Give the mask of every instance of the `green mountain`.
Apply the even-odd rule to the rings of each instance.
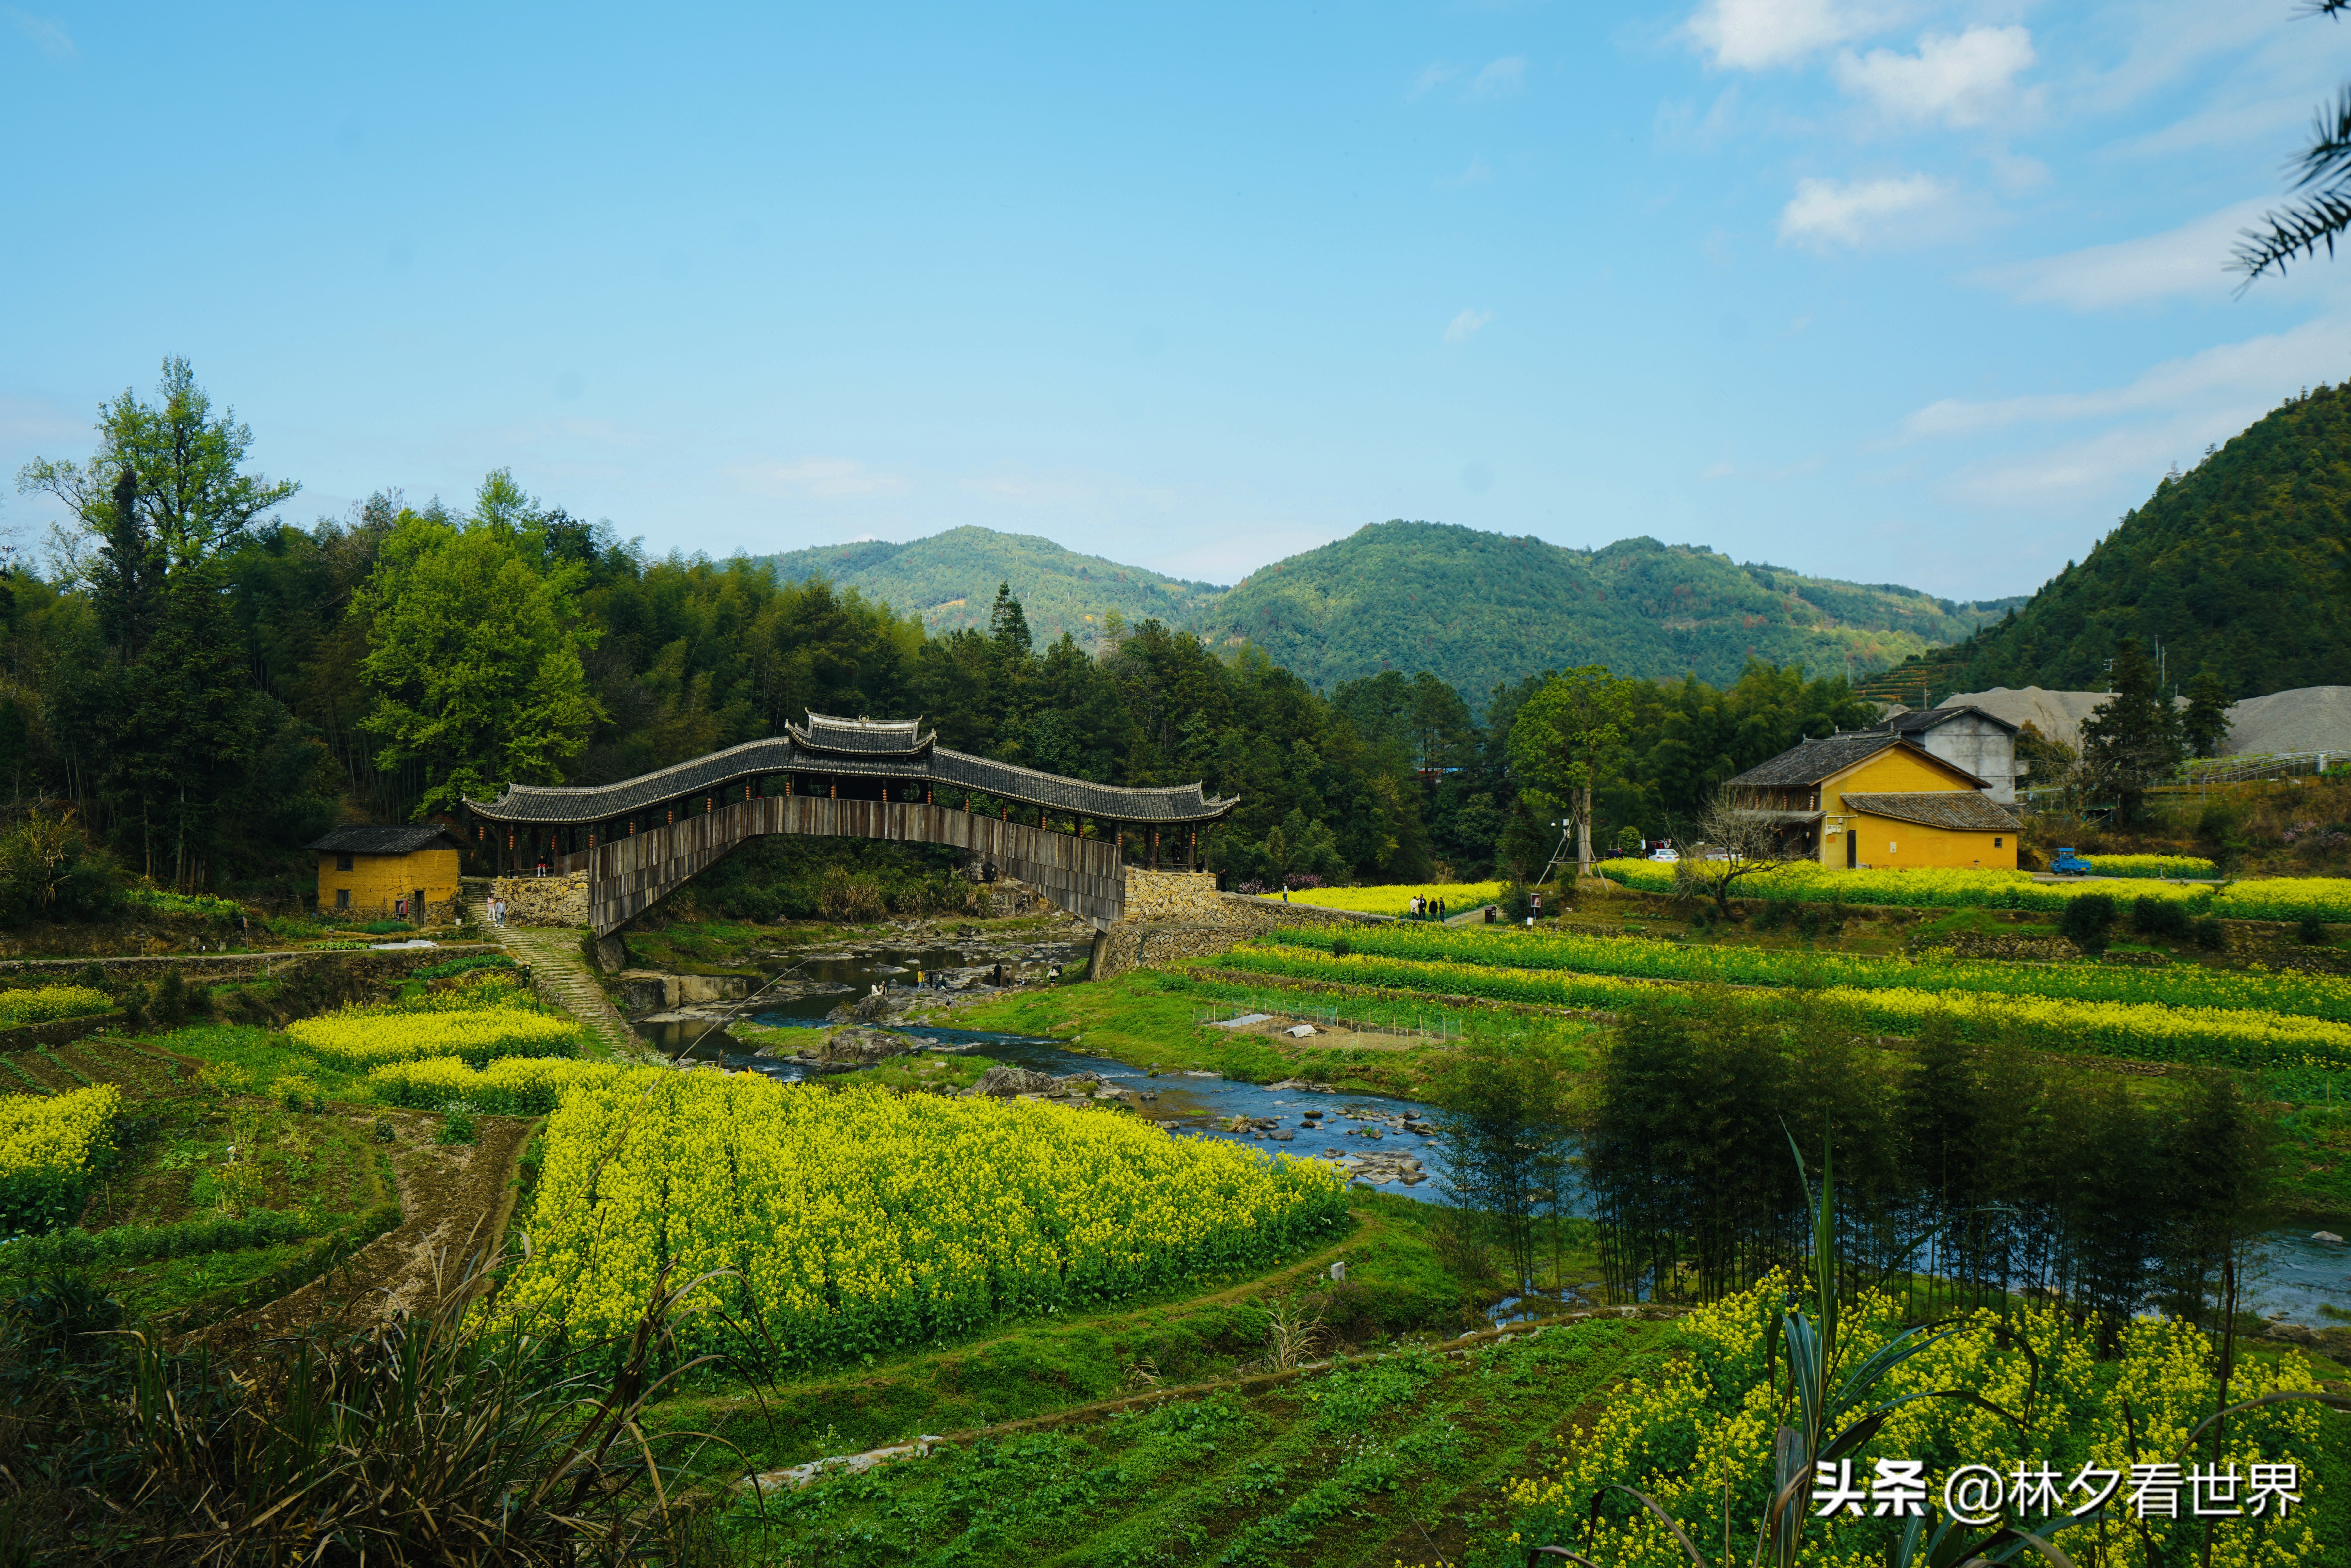
[[[998,584],[1008,583],[1040,646],[1068,632],[1089,646],[1107,614],[1115,611],[1132,626],[1153,617],[1171,626],[1182,626],[1227,591],[1212,583],[1188,581],[1067,549],[1044,538],[966,527],[905,544],[863,541],[763,557],[787,583],[822,574],[839,587],[855,587],[868,599],[886,601],[901,613],[919,613],[934,636],[968,626],[985,629]]]
[[[2345,612],[2351,541],[2351,383],[2292,398],[2184,474],[2166,475],[2146,504],[2130,513],[2077,564],[2072,562],[2011,617],[1946,651],[1939,658],[1955,671],[1938,690],[2034,685],[2059,689],[2103,689],[2105,664],[2125,634],[2161,643],[2168,680],[2182,687],[2209,664],[2236,698],[2307,685],[2351,684],[2351,618]]]
[[[1961,605],[1896,585],[1861,585],[1809,577],[1768,564],[1740,564],[1713,550],[1635,538],[1590,551],[1451,526],[1393,520],[1255,572],[1200,615],[1192,627],[1216,646],[1252,643],[1314,685],[1328,685],[1386,670],[1432,670],[1479,705],[1498,685],[1547,669],[1601,663],[1625,676],[1731,681],[1750,656],[1858,677],[1967,634],[2019,601]]]

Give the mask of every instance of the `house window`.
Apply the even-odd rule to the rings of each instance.
[[[1893,853],[1897,852],[1898,847],[1896,841],[1889,841],[1888,847],[1888,852]]]
[[[2003,840],[2001,837],[1996,836],[1994,841],[1994,847],[1997,849],[2002,847]]]
[[[350,894],[349,889],[339,889],[336,893],[336,907],[340,910],[348,910],[350,906]]]
[[[336,870],[346,872],[354,870],[354,856],[350,853],[339,853],[336,858]]]

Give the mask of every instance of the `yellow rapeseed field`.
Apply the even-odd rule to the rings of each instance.
[[[456,1058],[477,1066],[502,1057],[557,1057],[575,1055],[583,1031],[575,1021],[522,1007],[455,1007],[428,1009],[395,1004],[385,1007],[352,1008],[289,1024],[286,1036],[291,1044],[350,1069],[435,1057]]]
[[[88,1172],[112,1152],[112,1123],[120,1104],[119,1091],[111,1084],[99,1084],[50,1098],[12,1094],[0,1098],[0,1236],[47,1228],[69,1219],[78,1204]]]
[[[375,1094],[387,1104],[434,1110],[459,1102],[493,1114],[539,1115],[554,1110],[565,1090],[606,1082],[624,1071],[619,1064],[563,1058],[509,1057],[492,1061],[478,1070],[452,1056],[379,1065],[369,1072],[369,1082]]]
[[[1652,1375],[1616,1386],[1596,1426],[1551,1473],[1506,1484],[1514,1542],[1524,1547],[1565,1543],[1609,1568],[1687,1568],[1687,1560],[1663,1526],[1623,1492],[1610,1493],[1587,1535],[1593,1494],[1611,1483],[1645,1490],[1699,1540],[1720,1540],[1724,1489],[1730,1488],[1735,1544],[1751,1550],[1780,1413],[1765,1333],[1790,1282],[1773,1274],[1749,1291],[1693,1312],[1679,1326],[1688,1353],[1658,1361]],[[2124,1329],[2119,1362],[2099,1363],[2092,1328],[2074,1324],[2062,1310],[2019,1307],[2009,1321],[2040,1361],[2038,1398],[2027,1401],[2032,1362],[2003,1343],[1992,1315],[1897,1367],[1877,1393],[1888,1403],[1937,1389],[1966,1389],[2032,1420],[2024,1434],[1986,1409],[1956,1400],[1923,1397],[1898,1406],[1872,1439],[1852,1455],[1855,1478],[1871,1478],[1876,1459],[1923,1460],[1930,1508],[1939,1511],[1941,1480],[1961,1465],[1984,1464],[2008,1475],[2023,1460],[2060,1469],[2059,1489],[2086,1463],[2128,1474],[2135,1460],[2177,1459],[2188,1433],[2215,1407],[2214,1348],[2200,1330],[2179,1321],[2137,1320]],[[2320,1421],[2337,1418],[2306,1404],[2278,1404],[2230,1420],[2220,1461],[2249,1477],[2251,1465],[2298,1462],[2302,1505],[2283,1518],[2219,1520],[2210,1561],[2222,1568],[2267,1568],[2323,1560],[2303,1515],[2320,1500]],[[2062,1532],[2057,1542],[2083,1562],[2087,1546],[2115,1568],[2140,1568],[2198,1560],[2205,1521],[2189,1517],[2183,1486],[2179,1519],[2137,1519],[2126,1506],[2105,1531],[2094,1525]],[[1865,1511],[1809,1524],[1801,1562],[1812,1568],[1882,1563],[1893,1525]],[[2275,1360],[2241,1359],[2229,1392],[2231,1401],[2320,1385],[2307,1363],[2292,1351]],[[1845,1319],[1844,1365],[1855,1367],[1903,1328],[1896,1301],[1873,1294]],[[2200,1447],[2192,1462],[2210,1465],[2209,1447]]]
[[[89,987],[70,985],[52,985],[31,988],[0,990],[0,1028],[106,1011],[115,1004],[105,992]]]
[[[531,1250],[506,1298],[516,1312],[545,1312],[583,1341],[631,1326],[664,1265],[676,1283],[718,1267],[737,1271],[715,1294],[782,1364],[803,1364],[967,1333],[997,1319],[1109,1301],[1223,1269],[1264,1266],[1343,1223],[1346,1201],[1341,1180],[1319,1163],[1267,1158],[1231,1145],[1178,1140],[1123,1113],[1014,1102],[786,1086],[755,1075],[644,1069],[568,1092],[548,1125],[545,1160],[528,1228]],[[713,1346],[726,1338],[709,1316],[686,1328],[691,1342]]]
[[[1504,885],[1498,881],[1475,883],[1387,885],[1348,887],[1323,887],[1290,893],[1290,902],[1366,914],[1405,915],[1414,896],[1445,900],[1451,914],[1462,914],[1498,898]],[[1262,896],[1280,903],[1280,893]]]

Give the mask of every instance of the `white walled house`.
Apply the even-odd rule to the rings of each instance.
[[[1985,797],[2001,805],[2013,806],[2022,770],[2015,758],[2015,737],[2020,727],[1970,705],[1905,712],[1887,716],[1871,728],[1907,738],[1933,756],[1949,762],[1986,781]]]

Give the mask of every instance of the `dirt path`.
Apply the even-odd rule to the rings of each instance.
[[[519,1118],[484,1115],[477,1119],[478,1143],[447,1146],[432,1142],[443,1119],[424,1113],[387,1112],[398,1132],[392,1156],[403,1218],[402,1225],[372,1241],[345,1262],[279,1300],[189,1336],[225,1352],[329,1322],[354,1327],[432,1305],[464,1278],[467,1258],[495,1249],[511,1216],[516,1165],[536,1123]]]

